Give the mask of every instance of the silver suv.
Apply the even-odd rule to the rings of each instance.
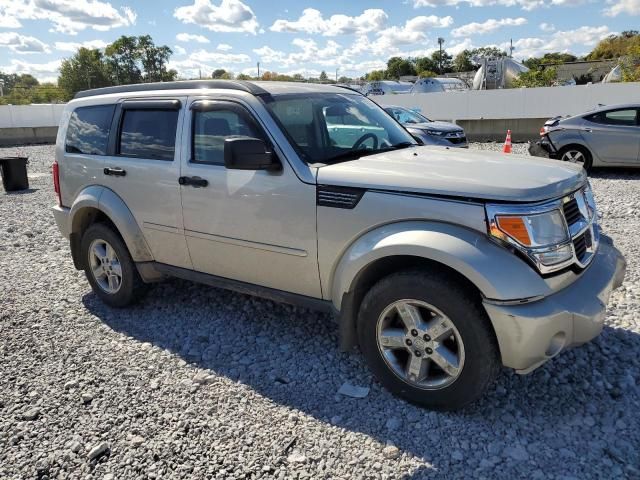
[[[610,292],[622,283],[626,263],[608,238],[599,233],[595,203],[583,169],[568,163],[418,145],[411,135],[378,105],[357,92],[332,86],[230,81],[191,81],[114,87],[81,92],[67,106],[59,129],[53,173],[58,202],[53,211],[62,234],[69,238],[74,265],[84,271],[96,295],[109,305],[120,308],[140,299],[149,283],[173,276],[336,313],[342,349],[359,346],[376,378],[393,393],[433,409],[456,409],[479,397],[504,366],[525,374],[570,347],[589,341],[600,333]],[[351,128],[357,120],[363,130]]]

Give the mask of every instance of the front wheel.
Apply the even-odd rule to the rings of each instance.
[[[447,276],[415,271],[406,271],[386,277],[373,286],[364,299],[359,312],[358,331],[360,347],[373,373],[387,389],[411,402],[436,410],[452,410],[457,409],[479,398],[494,381],[500,369],[500,362],[497,344],[491,325],[479,301],[468,287]]]

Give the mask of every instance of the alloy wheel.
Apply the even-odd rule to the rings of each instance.
[[[377,341],[379,350],[388,367],[405,382],[415,387],[428,390],[443,388],[453,383],[461,374],[465,359],[464,347],[460,334],[452,321],[442,312],[434,306],[422,301],[408,299],[397,301],[387,307],[380,316],[377,322]]]
[[[586,161],[585,155],[581,151],[577,150],[569,150],[563,154],[562,159],[563,161],[567,161],[573,163],[584,165]]]
[[[96,239],[91,242],[88,254],[88,259],[91,271],[94,278],[100,289],[109,294],[114,294],[118,292],[122,283],[122,267],[119,259],[114,249],[107,241],[100,239]]]

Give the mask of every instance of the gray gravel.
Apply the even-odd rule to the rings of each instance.
[[[53,158],[53,146],[0,149],[2,155],[24,154],[30,156],[31,191],[0,196],[0,478],[87,478],[110,479],[151,478],[540,478],[640,478],[640,214],[640,171],[598,171],[592,179],[606,229],[627,257],[630,266],[624,286],[613,294],[604,332],[595,342],[566,353],[525,378],[506,371],[483,400],[461,412],[447,414],[424,411],[393,397],[372,379],[359,353],[342,354],[337,347],[337,328],[326,315],[177,280],[156,285],[141,305],[124,311],[107,308],[96,299],[82,273],[74,270],[67,245],[60,236],[48,208],[55,202],[48,168]],[[371,389],[364,399],[336,393],[344,383]],[[500,148],[498,144],[483,144],[481,148]]]

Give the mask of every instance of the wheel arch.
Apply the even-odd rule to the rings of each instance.
[[[435,222],[402,222],[397,224],[385,226],[364,235],[346,250],[334,271],[331,288],[333,306],[339,312],[341,347],[346,350],[355,344],[355,321],[362,299],[370,287],[382,278],[398,271],[412,269],[435,270],[469,287],[479,298],[506,301],[548,295],[551,289],[530,266],[514,254],[490,241],[485,235],[460,226]]]
[[[84,232],[92,223],[101,222],[108,223],[123,240],[134,262],[144,262],[154,260],[151,251],[133,215],[121,198],[108,188],[100,186],[91,186],[84,189],[76,198],[70,210],[69,226],[71,251],[75,267],[79,269],[83,269],[83,262],[79,254],[81,238]]]

